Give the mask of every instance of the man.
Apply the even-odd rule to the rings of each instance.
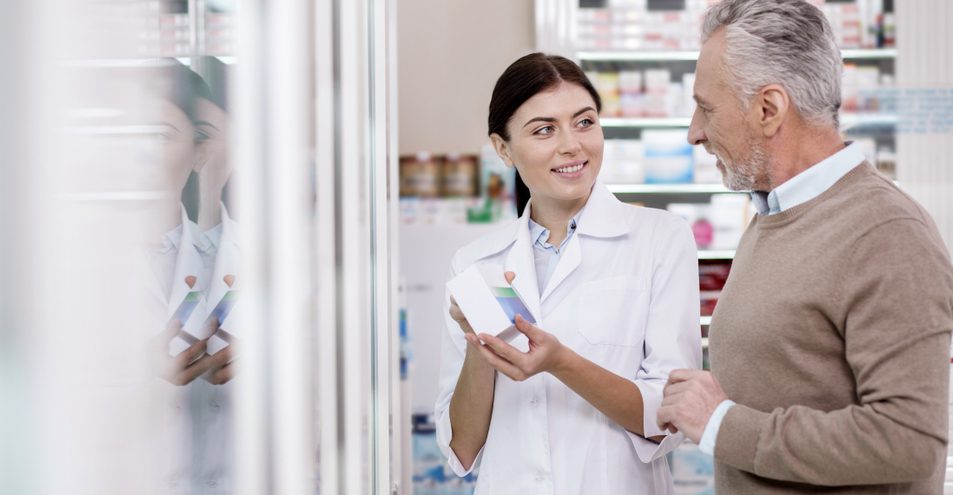
[[[712,7],[706,17],[694,91],[697,104],[688,139],[714,153],[728,188],[750,191],[758,212],[741,240],[731,272],[714,315],[710,332],[710,372],[677,370],[671,374],[658,415],[659,424],[681,431],[715,458],[716,490],[726,494],[828,493],[942,493],[948,426],[948,357],[953,317],[953,267],[930,215],[891,182],[878,174],[854,145],[842,141],[837,129],[842,62],[829,26],[819,10],[804,0],[727,0]]]

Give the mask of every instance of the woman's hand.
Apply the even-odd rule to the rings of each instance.
[[[181,329],[181,324],[176,320],[172,320],[161,334],[153,338],[150,346],[152,355],[153,365],[161,378],[174,385],[181,386],[187,385],[210,370],[214,361],[206,353],[206,341],[201,339],[176,356],[169,356],[169,343]]]
[[[475,334],[474,330],[467,320],[465,316],[453,297],[451,297],[450,303],[450,308],[449,312],[452,319],[457,322],[458,325],[465,334]],[[515,272],[504,272],[504,278],[508,284],[512,284],[512,282],[515,278]]]
[[[152,355],[153,365],[160,377],[171,384],[184,387],[200,377],[215,385],[221,385],[227,383],[234,377],[236,367],[234,363],[235,352],[232,344],[212,355],[207,354],[207,339],[199,340],[181,353],[176,356],[169,356],[169,343],[181,329],[181,324],[176,320],[172,320],[167,326],[164,332],[153,339],[150,346]]]
[[[480,354],[487,363],[495,369],[515,381],[523,381],[541,372],[554,372],[565,366],[572,352],[567,348],[553,335],[531,324],[518,314],[516,320],[516,328],[529,339],[529,351],[524,353],[497,337],[487,334],[480,334],[478,338],[474,333],[469,333],[465,337],[470,345],[478,350]]]
[[[450,308],[449,312],[452,319],[456,321],[461,330],[466,334],[474,334],[474,331],[460,308],[453,297],[451,297],[450,304]]]

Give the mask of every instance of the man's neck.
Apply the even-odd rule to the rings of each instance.
[[[826,129],[805,129],[796,135],[783,140],[785,144],[781,146],[774,155],[770,169],[770,186],[769,191],[778,187],[802,172],[840,151],[846,146],[837,129],[831,128]]]

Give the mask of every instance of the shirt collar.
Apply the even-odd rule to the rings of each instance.
[[[779,213],[804,203],[818,196],[828,189],[851,170],[864,161],[865,157],[858,143],[848,142],[844,148],[827,158],[796,175],[770,192],[756,191],[751,193],[752,201],[760,215],[769,215]]]
[[[550,234],[550,230],[529,218],[530,240],[534,242],[534,245],[543,248],[548,248],[553,246],[547,242]],[[559,247],[561,249],[572,236],[577,228],[577,220],[580,214],[578,214],[569,221],[567,225],[567,234]]]
[[[177,251],[181,241],[183,227],[181,223],[162,236],[161,245],[158,251],[162,254],[165,254],[173,250]]]
[[[181,208],[181,223],[163,235],[161,245],[159,252],[163,254],[170,252],[172,250],[178,251],[182,245],[187,243],[193,245],[201,252],[206,252],[214,247],[212,243],[196,224],[189,219],[183,205]]]

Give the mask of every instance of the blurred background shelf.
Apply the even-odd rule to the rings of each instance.
[[[702,194],[729,193],[734,192],[729,190],[721,184],[607,184],[606,187],[612,192],[618,194]]]
[[[691,123],[691,117],[667,117],[647,118],[605,117],[600,119],[600,125],[605,128],[688,128]],[[863,126],[895,126],[898,121],[898,115],[886,113],[842,113],[840,117],[842,128],[847,128]]]
[[[732,260],[735,255],[735,250],[698,250],[698,260]]]
[[[692,50],[677,50],[671,51],[659,50],[657,51],[582,51],[577,53],[577,57],[580,61],[597,62],[646,62],[669,61],[697,61],[700,52]],[[842,49],[842,57],[846,60],[887,60],[896,58],[897,50],[892,48],[877,48],[873,49]]]

